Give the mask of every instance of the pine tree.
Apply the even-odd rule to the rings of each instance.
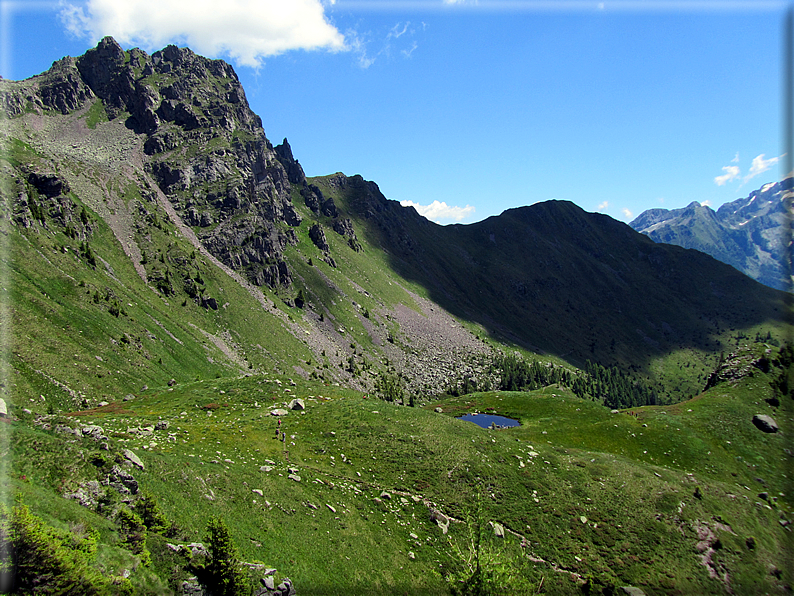
[[[201,581],[211,592],[215,596],[248,596],[251,592],[250,586],[245,573],[240,563],[238,552],[227,527],[220,517],[212,517],[207,525],[209,560],[203,570]]]

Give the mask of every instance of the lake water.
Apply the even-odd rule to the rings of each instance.
[[[502,427],[513,427],[521,425],[518,421],[504,416],[485,414],[480,413],[478,414],[467,414],[458,418],[458,419],[472,422],[484,428],[488,428],[492,423]]]

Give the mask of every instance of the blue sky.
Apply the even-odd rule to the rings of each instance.
[[[138,46],[150,53],[170,43],[187,45],[202,55],[227,59],[235,66],[253,110],[261,116],[268,138],[276,145],[286,136],[308,176],[342,172],[375,181],[387,197],[416,205],[420,212],[441,223],[477,221],[511,208],[557,198],[628,221],[651,207],[678,208],[696,201],[716,207],[781,178],[786,149],[782,133],[783,22],[789,2],[650,1],[635,2],[484,0],[365,0],[224,0],[221,6],[213,0],[63,0],[53,2],[0,1],[0,75],[17,80],[42,72],[63,55],[80,55],[105,35],[112,35],[126,48]]]

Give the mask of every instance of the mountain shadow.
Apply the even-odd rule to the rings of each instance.
[[[554,354],[580,367],[588,358],[606,365],[647,369],[654,358],[688,348],[717,353],[724,348],[725,335],[765,325],[775,329],[788,322],[789,307],[787,294],[767,287],[702,252],[658,243],[605,215],[589,213],[568,201],[551,201],[513,209],[475,224],[442,226],[428,221],[411,208],[385,198],[375,184],[357,176],[336,175],[312,180],[347,209],[372,247],[385,251],[399,274],[426,287],[432,299],[459,317],[479,323],[496,336],[532,350]]]

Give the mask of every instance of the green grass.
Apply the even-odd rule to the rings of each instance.
[[[453,522],[448,536],[429,520],[428,500],[447,515],[473,523],[472,502],[482,496],[481,522],[498,521],[528,540],[521,555],[520,538],[488,544],[489,553],[523,567],[522,577],[536,588],[542,578],[549,593],[578,593],[576,578],[590,575],[618,585],[640,585],[647,594],[726,593],[723,583],[710,577],[696,548],[699,524],[709,524],[721,543],[712,558],[728,572],[734,594],[777,589],[778,581],[767,568],[776,565],[788,582],[784,553],[790,535],[776,520],[791,517],[793,507],[781,465],[784,445],[781,435],[764,435],[748,422],[768,393],[768,379],[757,375],[732,387],[723,383],[694,400],[673,406],[647,407],[617,414],[556,387],[529,393],[489,392],[448,399],[422,408],[399,407],[338,387],[258,375],[191,383],[147,391],[133,400],[85,412],[70,419],[102,425],[116,449],[132,448],[147,466],[134,474],[143,487],[156,495],[168,517],[181,528],[181,540],[201,540],[208,516],[222,514],[245,560],[265,562],[293,580],[301,593],[446,593],[441,571],[456,568],[455,544],[464,549],[468,524]],[[56,491],[61,477],[69,476],[71,485],[90,476],[95,467],[77,454],[97,452],[87,439],[62,449],[61,437],[20,426],[15,439],[16,476],[25,475],[25,487]],[[522,427],[492,432],[454,418],[474,409],[520,418]],[[268,412],[298,395],[307,400],[306,413],[290,412],[282,421],[287,443],[274,439],[278,420]],[[129,427],[150,424],[166,419],[171,427],[145,438],[127,433]],[[786,401],[772,414],[781,421],[791,412]],[[289,466],[298,469],[300,483],[287,478]],[[156,567],[167,552],[154,548]],[[274,463],[271,472],[259,471],[268,459]],[[375,502],[384,489],[393,499]],[[756,496],[763,490],[771,494],[767,502]],[[26,500],[34,498],[30,488],[24,488]],[[763,475],[763,487],[753,476]]]
[[[84,115],[86,126],[90,129],[95,129],[98,124],[109,121],[107,114],[105,110],[104,104],[101,100],[97,99],[85,113]]]

